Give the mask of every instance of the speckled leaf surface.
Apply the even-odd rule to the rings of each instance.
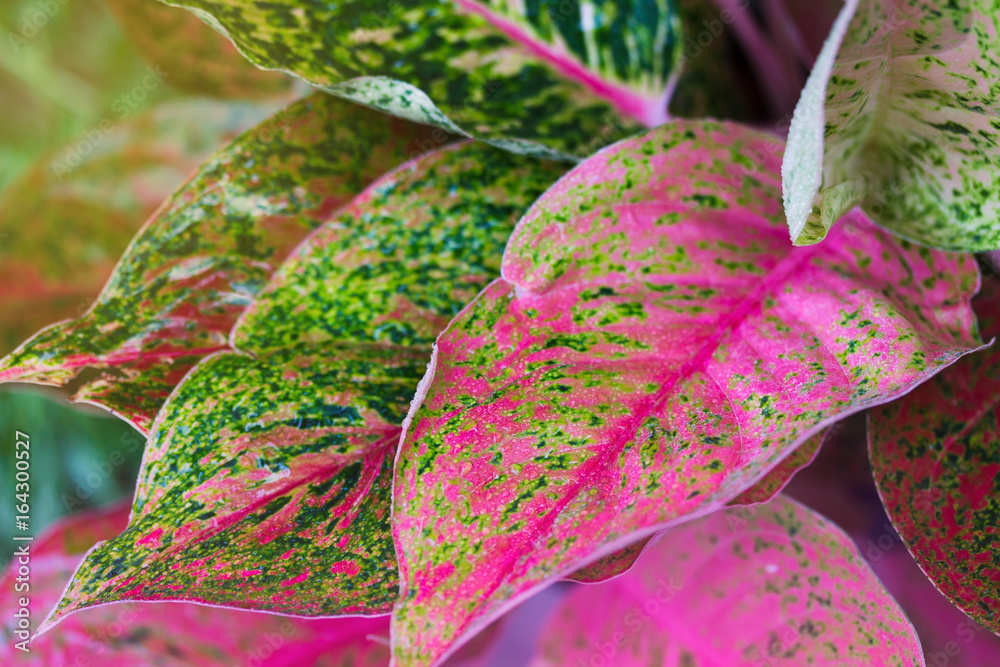
[[[379,180],[300,247],[243,317],[232,335],[236,351],[212,356],[196,367],[170,398],[157,419],[144,459],[129,530],[92,552],[68,589],[56,619],[76,609],[119,600],[183,600],[308,616],[388,613],[398,593],[398,573],[389,523],[393,459],[409,404],[428,362],[435,337],[458,311],[498,274],[503,248],[518,218],[565,169],[563,164],[538,161],[481,144],[463,143],[409,163]]]
[[[635,569],[614,581],[598,586],[578,587],[562,600],[544,627],[531,667],[604,664],[626,667],[657,665],[676,667],[781,667],[878,665],[908,667],[924,665],[919,641],[911,624],[866,563],[849,537],[834,524],[794,501],[779,496],[766,505],[722,511],[680,527],[647,551]]]
[[[125,248],[144,220],[220,145],[267,117],[275,108],[269,106],[193,100],[162,103],[130,118],[106,134],[97,127],[90,136],[100,136],[102,140],[92,147],[89,141],[47,153],[0,194],[0,341],[0,354],[6,354],[45,325],[82,314],[100,292]],[[81,156],[76,145],[90,146],[86,156]]]
[[[916,561],[937,587],[970,617],[1000,635],[1000,408],[1000,353],[995,346],[967,357],[905,397],[869,413],[869,445],[871,462],[877,488],[894,526]],[[1000,335],[1000,290],[995,279],[986,282],[982,293],[974,303],[984,337]]]
[[[388,636],[388,619],[299,619],[184,604],[136,604],[110,605],[76,614],[56,630],[32,639],[29,654],[15,648],[21,637],[14,635],[18,593],[14,589],[17,561],[13,562],[0,577],[0,640],[0,661],[7,667],[73,667],[92,664],[107,667],[218,667],[222,665],[253,665],[257,667],[381,667],[388,661],[388,648],[367,636]],[[104,509],[74,516],[57,523],[31,547],[31,588],[28,596],[34,625],[54,604],[86,551],[97,541],[111,538],[126,527],[129,505],[119,504]]]
[[[187,184],[177,191],[135,237],[94,306],[80,317],[43,330],[0,362],[0,380],[65,385],[87,366],[106,371],[81,389],[79,397],[108,408],[146,432],[162,403],[180,378],[204,355],[228,348],[227,338],[234,323],[284,259],[300,241],[376,178],[433,143],[426,128],[381,115],[320,93],[292,105],[241,136],[210,158]]]
[[[656,125],[664,122],[679,46],[675,0],[610,0],[577,3],[552,0],[527,4],[500,0],[413,0],[326,2],[322,0],[172,0],[168,4],[187,7],[232,39],[244,54],[258,66],[287,71],[324,90],[394,114],[486,140],[497,140],[505,148],[527,152],[539,152],[538,142],[565,154],[586,155],[602,145],[602,134],[620,126]]]
[[[189,12],[150,0],[102,0],[112,12],[125,33],[150,64],[162,68],[170,85],[188,93],[224,98],[261,99],[287,95],[291,89],[292,79],[279,73],[261,70],[247,61],[231,42]]]
[[[753,505],[767,502],[777,495],[787,484],[795,473],[812,462],[824,439],[827,431],[813,436],[797,448],[759,481],[730,502],[729,506]],[[647,547],[651,539],[658,539],[669,532],[668,529],[658,533],[651,538],[644,538],[620,550],[603,557],[573,573],[567,579],[583,583],[599,583],[617,576],[629,570]]]
[[[996,74],[1000,66],[1000,4],[995,0],[870,0],[847,0],[809,78],[792,119],[783,174],[785,207],[793,241],[803,245],[821,241],[832,223],[859,203],[876,222],[899,235],[933,247],[967,251],[1000,249],[1000,91]]]
[[[394,611],[395,661],[408,667],[433,663],[510,606],[552,580],[667,526],[718,509],[750,487],[801,444],[838,418],[901,395],[979,344],[969,300],[979,281],[976,265],[970,256],[933,251],[898,241],[856,214],[832,231],[830,242],[802,249],[790,246],[781,211],[779,161],[772,138],[730,124],[678,121],[606,149],[576,168],[546,192],[519,223],[505,252],[501,279],[488,286],[442,333],[400,446],[394,485],[393,530],[401,566],[401,598]]]

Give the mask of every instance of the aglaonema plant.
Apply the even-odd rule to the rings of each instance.
[[[1000,438],[997,434],[997,286],[984,282],[974,252],[1000,249],[999,7],[989,1],[848,0],[826,23],[778,0],[566,3],[186,0],[178,3],[228,39],[216,69],[185,79],[190,87],[274,100],[286,81],[243,69],[232,48],[262,69],[281,70],[318,88],[224,145],[168,198],[137,233],[90,309],[43,329],[0,361],[0,381],[62,385],[130,422],[148,437],[132,504],[73,519],[46,538],[53,579],[35,603],[46,608],[34,645],[55,661],[94,650],[84,639],[119,608],[135,616],[133,635],[105,664],[212,664],[210,656],[246,656],[259,633],[295,631],[262,665],[503,665],[503,621],[514,607],[563,580],[578,582],[538,623],[531,665],[926,665],[918,633],[846,532],[782,491],[850,414],[867,411],[871,470],[890,522],[934,586],[984,630],[1000,635]],[[168,57],[179,36],[205,29],[180,8],[111,2],[127,26],[171,16],[139,41],[151,58]],[[767,124],[674,116],[674,99],[688,117],[734,109]],[[792,115],[789,96],[803,61],[813,67]],[[776,62],[788,76],[780,83],[761,81]],[[737,45],[756,76],[734,66]],[[720,87],[744,76],[739,92]]]

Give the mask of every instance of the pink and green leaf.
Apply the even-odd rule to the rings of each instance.
[[[494,0],[383,2],[379,0],[354,0],[332,3],[310,0],[170,0],[166,3],[187,8],[230,37],[250,61],[263,68],[285,70],[328,92],[400,116],[492,142],[509,149],[541,155],[563,154],[584,155],[618,137],[609,135],[665,122],[668,99],[676,76],[680,41],[674,0],[607,0],[595,3],[545,3],[530,5]]]
[[[969,302],[978,284],[977,266],[970,256],[933,251],[897,241],[856,213],[834,230],[829,243],[798,250],[788,242],[780,203],[779,156],[772,138],[731,124],[677,121],[599,152],[551,187],[520,222],[506,249],[501,279],[490,284],[443,332],[408,419],[395,470],[393,528],[401,574],[401,597],[394,610],[394,659],[399,666],[432,665],[513,604],[585,564],[663,529],[722,507],[748,489],[811,437],[840,418],[904,394],[980,344]]]
[[[258,297],[232,333],[235,351],[212,355],[195,368],[167,401],[153,428],[140,475],[129,529],[87,555],[51,623],[77,609],[121,600],[180,600],[306,616],[389,613],[398,593],[398,572],[389,522],[393,461],[406,412],[430,357],[432,343],[451,318],[499,273],[502,251],[517,219],[566,168],[560,164],[544,162],[467,142],[411,162],[373,183],[361,196],[307,239]]]
[[[624,576],[602,585],[578,587],[562,600],[545,626],[531,667],[604,664],[631,667],[662,664],[719,667],[838,665],[923,666],[920,643],[910,622],[870,569],[849,537],[832,523],[795,502],[780,495],[765,505],[725,510],[683,525],[646,551],[636,567]]]
[[[917,0],[847,0],[822,50],[796,108],[790,128],[783,172],[785,209],[793,242],[802,246],[820,241],[834,222],[858,204],[874,221],[899,235],[936,248],[973,251],[1000,249],[1000,93],[994,77],[1000,62],[1000,28],[995,0],[952,0],[948,2]]]
[[[871,462],[876,484],[890,519],[914,558],[938,589],[974,620],[1000,635],[1000,438],[1000,352],[994,346],[963,359],[905,397],[872,411],[869,416],[869,445]],[[994,278],[985,284],[983,293],[974,303],[984,335],[1000,335],[1000,291]]]
[[[186,185],[176,192],[134,238],[95,304],[81,317],[46,328],[0,362],[0,381],[19,381],[62,386],[73,380],[86,367],[102,370],[100,377],[85,384],[77,396],[115,412],[145,432],[178,380],[205,355],[228,348],[229,333],[238,318],[287,255],[312,230],[318,227],[378,176],[424,149],[428,130],[318,93],[291,106],[243,135],[209,159]]]
[[[73,145],[47,153],[0,194],[0,297],[0,354],[6,354],[45,325],[82,314],[104,286],[118,259],[142,223],[217,146],[259,122],[276,109],[269,106],[192,100],[160,103],[105,133],[101,128],[91,130],[100,140],[82,157]]]
[[[66,620],[57,631],[33,637],[25,652],[18,649],[17,620],[18,599],[26,594],[13,588],[19,563],[16,558],[0,577],[0,638],[0,662],[7,667],[53,667],[87,665],[106,667],[135,667],[145,665],[168,667],[217,667],[221,665],[250,664],[262,667],[377,667],[388,663],[388,647],[369,638],[388,635],[388,619],[297,619],[186,604],[121,604],[89,609]],[[55,524],[40,541],[30,545],[31,586],[28,597],[33,627],[54,604],[88,548],[101,540],[110,539],[126,526],[129,507],[125,503],[74,516]]]
[[[206,25],[194,15],[178,8],[169,7],[152,0],[104,0],[104,4],[112,11],[127,36],[131,39],[146,61],[164,71],[171,86],[190,94],[211,96],[220,98],[263,99],[289,95],[293,80],[278,73],[258,69],[247,61],[230,41]]]
[[[812,462],[830,429],[815,435],[797,448],[753,486],[728,503],[728,506],[739,506],[766,503],[776,496],[788,483],[795,473]],[[601,558],[570,575],[567,579],[584,583],[599,583],[617,576],[629,570],[644,551],[651,539],[658,539],[670,531],[667,529],[651,537],[644,538],[620,550]]]

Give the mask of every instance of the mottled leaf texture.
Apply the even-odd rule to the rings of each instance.
[[[833,223],[858,203],[876,222],[899,235],[933,247],[969,251],[1000,248],[1000,87],[996,84],[1000,63],[1000,2],[996,0],[847,0],[808,80],[792,119],[783,171],[785,207],[792,239],[801,246],[822,240]]]
[[[647,551],[636,568],[622,577],[600,586],[579,586],[559,603],[542,631],[532,667],[556,667],[599,664],[620,667],[643,667],[651,665],[698,667],[785,667],[874,665],[908,667],[924,665],[917,635],[905,615],[865,562],[849,537],[832,523],[794,501],[779,496],[766,505],[722,511],[680,527]]]
[[[257,123],[276,109],[267,106],[192,100],[163,103],[133,117],[106,133],[97,127],[90,134],[102,138],[95,146],[85,136],[79,143],[46,154],[0,194],[0,352],[4,355],[46,324],[82,314],[100,292],[125,248],[142,223],[191,173],[217,147]],[[77,146],[83,146],[87,154],[81,155]]]
[[[150,0],[103,0],[115,16],[125,33],[135,44],[147,62],[163,69],[170,85],[186,92],[228,98],[261,99],[290,93],[292,79],[279,73],[260,70],[247,61],[231,42],[189,12]]]
[[[877,488],[894,526],[916,560],[937,587],[970,617],[1000,635],[1000,382],[1000,351],[995,346],[967,357],[907,396],[873,411],[869,416],[870,457]],[[995,279],[988,281],[975,304],[984,336],[1000,335],[1000,290]]]
[[[748,505],[768,502],[784,488],[795,473],[812,462],[828,430],[823,433],[815,435],[797,448],[757,483],[742,493],[727,505],[733,506]],[[567,579],[584,583],[600,583],[628,571],[635,563],[651,540],[668,533],[669,529],[656,534],[651,538],[644,538],[620,550],[601,558],[570,575]]]
[[[0,380],[66,385],[88,366],[105,372],[83,386],[75,398],[99,404],[147,431],[160,406],[183,375],[204,355],[228,348],[227,338],[234,323],[284,259],[300,241],[376,178],[434,142],[427,138],[427,128],[377,114],[321,93],[292,105],[240,137],[209,159],[188,183],[175,193],[135,237],[94,306],[80,317],[43,330],[0,362]]]
[[[388,661],[388,648],[368,636],[388,637],[387,619],[298,619],[187,604],[131,604],[106,606],[74,615],[53,632],[34,638],[27,646],[31,652],[19,651],[16,614],[20,597],[28,596],[32,629],[56,601],[86,551],[94,542],[112,537],[126,526],[129,507],[125,503],[75,516],[55,524],[40,541],[30,545],[31,591],[16,592],[18,562],[17,556],[0,577],[0,662],[7,667],[74,667],[93,664],[102,667],[218,667],[222,665],[252,665],[256,667],[381,667]]]
[[[490,284],[444,331],[410,414],[398,457],[394,487],[394,533],[401,566],[401,598],[394,612],[395,661],[406,666],[431,665],[510,606],[548,582],[667,526],[717,509],[756,483],[801,444],[840,417],[901,395],[979,344],[969,300],[978,283],[977,269],[972,257],[917,248],[881,232],[858,212],[832,231],[830,242],[797,250],[788,241],[780,204],[779,155],[772,138],[728,123],[676,121],[597,153],[550,188],[520,222],[505,252],[501,279]]]
[[[183,600],[309,616],[388,613],[398,593],[398,573],[389,523],[393,460],[403,421],[439,331],[498,273],[503,247],[518,218],[566,168],[559,163],[543,162],[469,142],[422,157],[377,181],[361,196],[307,240],[247,312],[232,336],[237,351],[209,357],[186,378],[159,414],[146,451],[129,529],[91,553],[66,593],[58,617],[80,608],[120,600]]]
[[[262,67],[287,71],[330,93],[413,120],[493,142],[509,149],[543,155],[553,150],[584,156],[627,128],[664,123],[679,47],[675,0],[613,0],[573,2],[550,1],[526,4],[504,0],[388,0],[351,0],[333,3],[322,0],[170,0],[169,4],[187,7],[229,37],[252,62]]]

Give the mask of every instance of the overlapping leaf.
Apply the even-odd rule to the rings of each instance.
[[[303,615],[388,613],[396,597],[398,576],[389,522],[393,458],[407,408],[430,356],[432,342],[449,320],[498,272],[503,247],[517,219],[565,167],[515,155],[481,144],[463,144],[414,161],[381,179],[311,237],[277,275],[233,332],[234,352],[216,355],[202,362],[177,389],[157,419],[143,464],[129,530],[92,552],[67,591],[57,618],[79,608],[118,600],[185,600]]]
[[[795,473],[812,462],[829,429],[822,433],[815,435],[797,448],[785,459],[753,486],[745,491],[727,505],[731,506],[751,505],[768,502],[784,488]],[[658,533],[650,538],[644,538],[622,549],[597,560],[593,563],[573,573],[568,579],[584,583],[599,583],[615,577],[629,570],[644,551],[652,540],[657,540],[668,533],[669,529]]]
[[[187,178],[197,165],[222,143],[267,117],[274,109],[267,106],[194,100],[163,103],[106,132],[97,127],[76,144],[43,155],[30,170],[0,193],[0,326],[0,354],[5,354],[43,326],[83,313],[102,289],[116,262],[143,221]]]
[[[849,537],[828,521],[795,502],[780,495],[766,505],[723,511],[684,525],[647,551],[634,570],[608,584],[577,588],[561,602],[544,629],[531,667],[598,664],[632,667],[660,664],[721,667],[841,665],[924,666],[917,634],[897,604],[884,589]]]
[[[18,599],[27,593],[33,626],[55,602],[87,549],[97,541],[110,538],[126,526],[129,506],[121,504],[98,511],[78,515],[62,521],[31,547],[31,590],[18,593],[14,587],[19,562],[15,560],[0,577],[0,610],[3,621],[0,630],[0,660],[6,667],[57,667],[83,665],[107,667],[135,667],[145,665],[168,667],[217,667],[221,665],[255,665],[259,667],[374,667],[386,664],[389,649],[367,636],[387,636],[388,622],[384,619],[337,619],[307,620],[182,604],[115,605],[85,611],[62,624],[58,631],[34,638],[23,652],[17,646],[22,637],[16,635]]]
[[[96,303],[81,317],[45,329],[0,362],[0,381],[23,381],[65,386],[86,366],[105,370],[105,374],[81,387],[76,398],[105,406],[145,431],[172,388],[197,361],[209,353],[228,348],[227,339],[234,322],[296,244],[378,176],[401,163],[407,156],[437,144],[427,137],[427,128],[383,116],[319,93],[295,104],[235,140],[205,163],[192,180],[171,197],[132,242]]]
[[[166,6],[151,0],[103,0],[115,15],[127,36],[131,38],[148,62],[163,69],[167,74],[170,85],[190,93],[229,98],[260,99],[286,94],[290,91],[292,80],[278,73],[261,70],[248,63],[231,42],[213,30],[189,12]]]
[[[869,0],[847,0],[802,94],[791,125],[783,174],[786,212],[793,242],[803,245],[820,241],[834,222],[859,203],[875,221],[902,236],[933,247],[971,251],[1000,249],[1000,88],[995,81],[1000,62],[1000,7],[995,0]]]
[[[674,0],[604,0],[600,2],[546,2],[527,5],[504,0],[440,2],[429,0],[390,1],[356,0],[333,3],[317,0],[169,0],[168,4],[189,8],[232,39],[244,54],[258,66],[285,70],[331,93],[403,117],[494,142],[514,150],[546,155],[552,150],[584,156],[609,140],[605,133],[643,123],[652,126],[664,122],[679,47]]]
[[[892,522],[916,560],[938,588],[969,616],[1000,635],[1000,382],[1000,354],[995,347],[969,356],[904,398],[873,411],[869,417],[869,442],[871,462],[879,493]],[[991,279],[975,303],[984,335],[1000,335],[1000,287]]]
[[[778,165],[771,138],[735,126],[709,122],[675,122],[596,154],[547,191],[520,223],[506,249],[502,272],[441,334],[397,457],[393,518],[402,587],[393,630],[397,665],[431,665],[513,603],[553,579],[669,525],[714,510],[749,488],[804,441],[838,418],[903,394],[979,344],[968,300],[978,284],[972,257],[912,247],[880,231],[858,213],[834,230],[829,243],[798,250],[789,244],[781,212]]]

